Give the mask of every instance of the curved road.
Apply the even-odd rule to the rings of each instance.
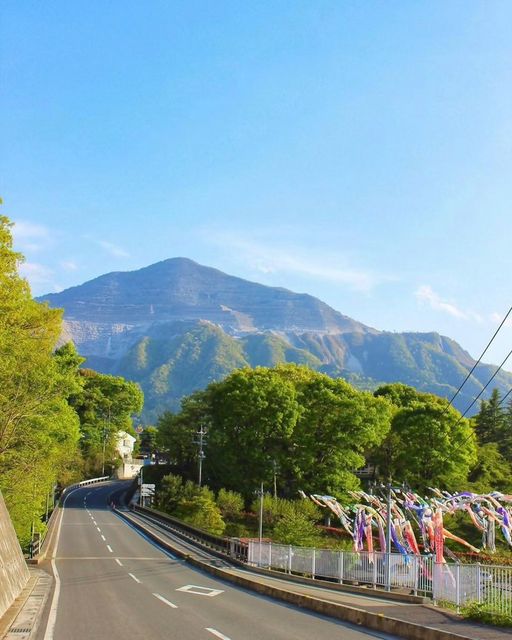
[[[38,640],[214,640],[300,640],[323,639],[358,640],[390,637],[331,620],[269,599],[206,575],[158,548],[108,508],[110,497],[119,488],[119,484],[108,483],[86,487],[71,492],[66,499],[52,565],[56,580],[56,587],[45,609],[45,618],[38,631]]]

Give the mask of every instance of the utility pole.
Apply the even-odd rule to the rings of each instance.
[[[201,486],[202,484],[202,464],[205,457],[204,448],[206,445],[206,439],[207,431],[202,424],[200,428],[196,433],[199,438],[193,442],[199,446],[198,457],[198,485]]]
[[[144,506],[144,501],[142,493],[143,491],[143,466],[141,466],[140,471],[140,476],[139,483],[140,481],[139,494],[139,504],[140,506]]]
[[[105,461],[106,441],[106,429],[104,425],[103,432],[103,438],[102,459],[102,477],[104,476],[105,472]]]
[[[105,474],[105,461],[106,443],[107,435],[110,431],[110,404],[108,407],[107,421],[108,426],[108,430],[104,423],[103,432],[103,440],[102,463],[102,476],[106,475]]]

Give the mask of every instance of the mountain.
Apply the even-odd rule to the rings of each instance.
[[[133,272],[113,272],[55,294],[49,294],[38,299],[65,310],[62,341],[73,340],[81,354],[87,358],[87,365],[100,371],[124,376],[140,383],[145,393],[145,420],[153,421],[164,409],[178,409],[180,398],[221,378],[237,367],[271,366],[280,362],[293,362],[307,365],[336,377],[344,377],[357,386],[371,389],[383,383],[399,381],[450,398],[474,364],[475,360],[454,341],[435,333],[396,333],[379,331],[345,316],[314,297],[247,281],[183,258],[172,258]],[[458,409],[465,409],[497,368],[490,365],[480,364],[457,399]],[[512,374],[501,371],[493,382],[505,393],[512,385]]]

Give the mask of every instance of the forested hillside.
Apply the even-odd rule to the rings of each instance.
[[[378,331],[340,313],[314,297],[242,280],[183,258],[174,258],[131,272],[110,273],[73,288],[43,297],[50,305],[65,308],[63,340],[73,340],[89,366],[105,373],[125,376],[141,385],[146,397],[144,420],[153,422],[164,409],[178,409],[181,398],[215,380],[220,380],[234,369],[246,366],[272,366],[280,362],[305,364],[318,371],[346,379],[361,389],[374,389],[383,383],[402,382],[423,391],[451,398],[475,361],[457,342],[436,333],[397,333]],[[457,408],[464,410],[486,383],[495,366],[480,364],[456,399]],[[501,371],[495,378],[496,387],[505,393],[512,384],[512,374]]]

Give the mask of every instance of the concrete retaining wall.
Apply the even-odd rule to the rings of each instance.
[[[4,614],[21,592],[25,586],[29,578],[29,573],[8,512],[1,491],[0,494],[0,617]]]

